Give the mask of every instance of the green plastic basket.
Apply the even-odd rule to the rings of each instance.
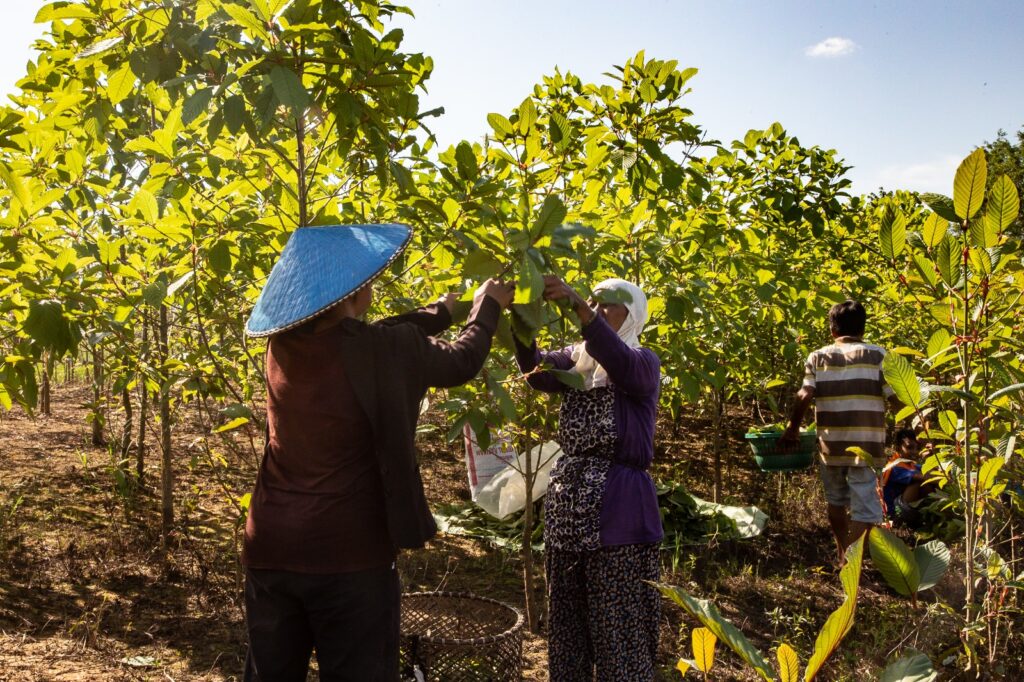
[[[755,461],[759,469],[766,472],[787,472],[805,469],[813,463],[817,451],[818,441],[817,434],[813,432],[802,432],[800,436],[799,445],[792,449],[784,450],[778,445],[782,432],[757,434],[748,433],[745,437],[753,452]]]

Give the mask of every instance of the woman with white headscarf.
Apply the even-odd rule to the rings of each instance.
[[[517,361],[533,389],[562,393],[557,439],[564,453],[553,468],[545,503],[545,538],[549,604],[549,669],[552,682],[620,680],[641,681],[654,680],[660,606],[659,593],[647,582],[659,579],[659,546],[663,536],[654,483],[647,471],[653,457],[653,439],[659,388],[660,361],[653,352],[640,346],[639,338],[647,319],[647,298],[638,286],[620,279],[604,280],[593,289],[597,304],[593,309],[581,295],[556,276],[546,276],[544,298],[550,300],[568,299],[582,323],[582,342],[559,351],[541,352],[533,341],[528,348],[517,340]],[[571,388],[546,369],[570,370],[582,375],[583,390]]]

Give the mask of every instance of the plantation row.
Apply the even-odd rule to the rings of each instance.
[[[185,411],[200,411],[210,427],[202,447],[255,458],[258,448],[235,431],[248,423],[261,430],[264,344],[245,339],[244,320],[291,231],[301,225],[400,222],[414,227],[413,245],[382,280],[374,314],[400,311],[449,291],[471,292],[476,283],[497,275],[516,281],[515,302],[486,368],[474,383],[435,397],[455,438],[468,422],[485,447],[492,427],[505,425],[523,452],[552,433],[554,410],[526,389],[512,360],[512,334],[553,345],[570,341],[575,327],[561,310],[542,302],[543,273],[556,273],[581,290],[609,275],[637,282],[650,298],[651,320],[643,340],[663,361],[662,409],[674,418],[692,409],[709,415],[720,432],[727,404],[744,404],[763,422],[777,421],[798,382],[805,356],[827,338],[826,312],[833,303],[854,297],[867,305],[872,340],[894,350],[886,375],[906,407],[895,420],[911,420],[939,444],[924,468],[941,474],[942,492],[965,540],[964,644],[968,660],[996,660],[1020,583],[999,529],[1020,508],[1022,387],[1023,266],[1018,191],[1006,176],[989,178],[983,149],[966,158],[952,181],[951,197],[896,194],[850,197],[846,168],[835,151],[803,146],[777,122],[726,144],[693,123],[685,102],[695,70],[638,53],[601,84],[585,83],[567,71],[546,76],[513,111],[488,115],[488,136],[437,150],[428,122],[442,110],[422,111],[417,93],[433,70],[429,56],[401,52],[402,33],[387,24],[402,8],[372,1],[203,0],[181,4],[95,0],[44,5],[37,20],[51,24],[38,56],[0,116],[0,407],[48,410],[49,383],[69,356],[87,360],[94,386],[93,441],[112,443],[128,476],[142,477],[148,432],[160,434],[164,543],[174,525],[173,472],[174,425]],[[714,492],[722,495],[722,466],[718,463]]]

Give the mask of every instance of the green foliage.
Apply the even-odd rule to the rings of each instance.
[[[934,669],[927,655],[915,653],[903,657],[889,664],[882,673],[879,682],[932,682],[938,678],[938,674]]]

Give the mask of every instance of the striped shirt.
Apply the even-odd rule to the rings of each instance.
[[[867,466],[866,460],[847,450],[851,447],[859,447],[876,459],[883,457],[886,432],[885,425],[886,399],[894,393],[885,382],[882,371],[882,362],[886,354],[885,348],[865,343],[857,337],[839,337],[835,343],[812,352],[807,358],[803,386],[813,388],[817,428],[824,464],[836,466]]]

